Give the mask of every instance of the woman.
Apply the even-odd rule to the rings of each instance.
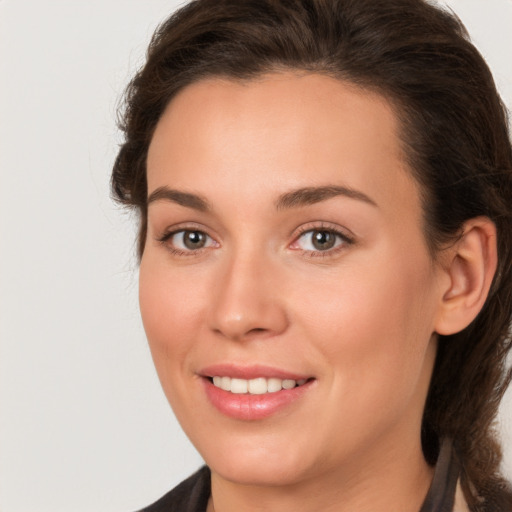
[[[162,386],[184,430],[208,465],[146,510],[237,511],[252,510],[511,511],[512,493],[499,474],[500,448],[492,427],[497,408],[511,377],[504,364],[509,347],[512,286],[512,154],[504,110],[488,69],[456,17],[422,0],[200,0],[183,7],[159,28],[150,45],[146,64],[129,85],[122,127],[126,138],[113,169],[113,189],[117,199],[140,212],[140,303],[145,329]]]

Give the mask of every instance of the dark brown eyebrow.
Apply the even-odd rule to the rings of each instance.
[[[362,192],[344,186],[340,186],[328,185],[330,186],[310,187],[304,187],[281,195],[276,202],[276,209],[286,209],[299,207],[314,204],[340,195],[365,202],[376,207],[378,205],[372,199]],[[173,202],[183,206],[204,212],[212,210],[207,200],[201,196],[196,194],[171,189],[165,186],[163,186],[154,190],[148,197],[148,205],[156,201],[164,200]]]
[[[349,198],[359,200],[377,207],[377,203],[365,194],[361,192],[348,187],[331,185],[326,186],[301,188],[281,195],[276,202],[276,209],[285,209],[303,206],[310,205],[341,195]]]
[[[199,195],[191,193],[171,189],[165,186],[163,186],[154,190],[149,196],[147,201],[148,205],[156,201],[164,200],[173,202],[183,206],[204,212],[208,211],[211,209],[208,201]]]

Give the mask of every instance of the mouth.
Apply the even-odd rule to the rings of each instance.
[[[261,420],[278,414],[282,411],[290,411],[290,407],[300,407],[316,386],[316,378],[258,365],[249,367],[227,364],[212,366],[200,372],[206,396],[211,405],[224,416],[239,420]]]
[[[217,388],[235,394],[263,395],[270,393],[276,393],[285,390],[290,390],[302,386],[312,379],[307,379],[303,378],[298,380],[288,379],[258,377],[251,379],[246,379],[227,376],[214,376],[207,379]]]

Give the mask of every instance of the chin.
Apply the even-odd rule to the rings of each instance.
[[[285,439],[267,439],[263,438],[255,439],[250,435],[248,439],[230,440],[225,443],[218,443],[214,446],[201,446],[200,451],[211,470],[226,480],[243,485],[268,486],[282,486],[293,485],[307,477],[309,464],[306,457],[307,447],[301,447],[302,443],[294,442],[289,436]]]
[[[245,460],[233,461],[212,461],[214,464],[208,464],[211,470],[227,481],[241,485],[272,487],[283,487],[295,484],[306,478],[303,469],[294,464],[290,464],[266,459],[255,461],[251,457],[246,457]]]

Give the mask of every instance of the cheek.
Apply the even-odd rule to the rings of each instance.
[[[397,342],[408,334],[414,334],[418,328],[423,332],[431,328],[432,306],[432,297],[429,291],[432,287],[432,278],[428,263],[416,259],[416,264],[406,258],[396,259],[391,256],[380,262],[373,260],[344,268],[339,272],[327,273],[319,279],[318,274],[304,277],[296,286],[297,298],[293,301],[302,309],[296,316],[310,319],[315,328],[335,332],[339,338],[354,341],[367,336],[373,336],[376,343],[382,336],[396,338]]]
[[[340,403],[347,403],[347,396],[357,397],[362,410],[372,410],[368,403],[382,407],[386,395],[404,398],[414,392],[421,375],[432,333],[433,297],[429,292],[432,286],[432,277],[428,260],[421,256],[408,258],[389,252],[387,258],[383,252],[381,261],[366,265],[361,264],[344,270],[341,275],[328,276],[320,282],[302,282],[300,287],[307,288],[309,292],[302,295],[303,299],[295,316],[306,320],[303,324],[307,339],[317,339],[317,347],[331,372],[330,378],[341,385],[332,387],[345,394],[340,398]]]
[[[190,275],[172,271],[163,263],[153,258],[151,253],[143,256],[140,268],[139,279],[139,298],[141,314],[146,334],[157,371],[163,384],[177,374],[173,369],[186,366],[187,355],[197,338],[205,299],[200,287],[201,280],[191,280]]]

